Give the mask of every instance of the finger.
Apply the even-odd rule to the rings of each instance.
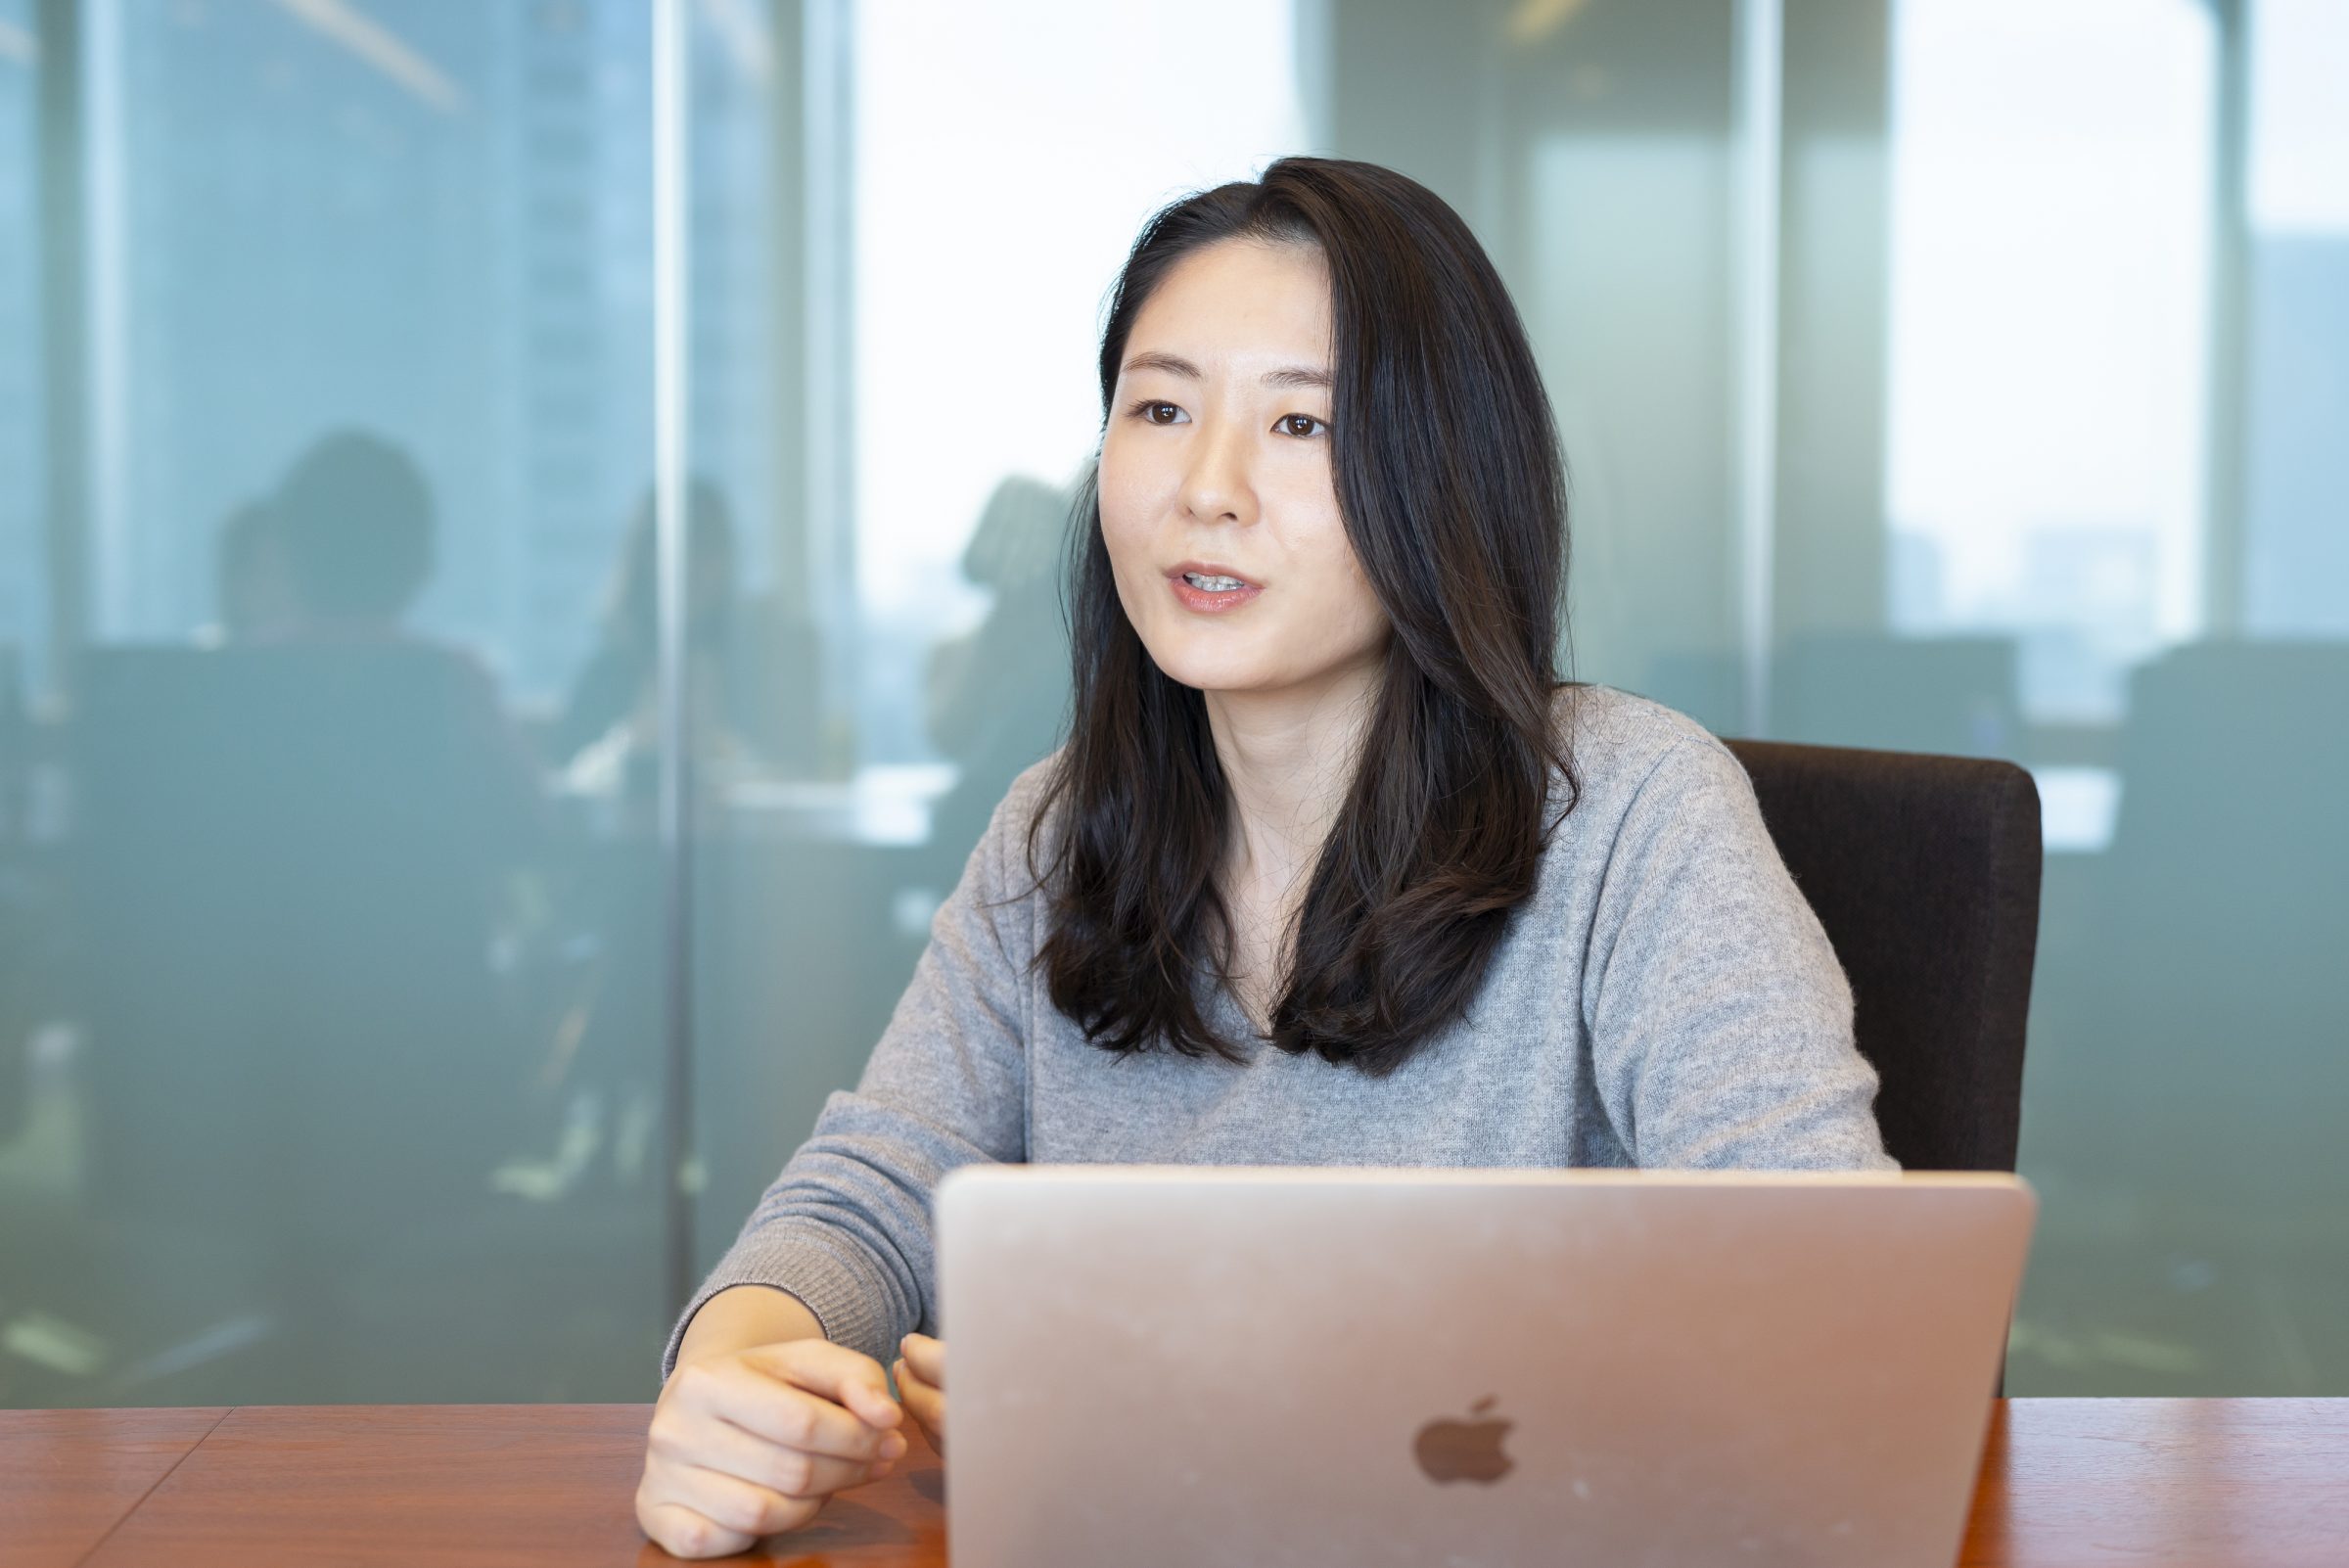
[[[714,1420],[696,1430],[689,1452],[656,1434],[653,1452],[674,1462],[704,1466],[793,1498],[816,1498],[880,1478],[906,1450],[905,1436],[894,1431],[881,1436],[882,1448],[875,1459],[843,1458],[782,1447],[728,1423]]]
[[[822,1340],[800,1340],[745,1351],[740,1360],[797,1387],[832,1400],[872,1427],[895,1427],[901,1415],[890,1395],[886,1376],[878,1360],[858,1352]]]
[[[918,1423],[927,1431],[934,1434],[943,1429],[944,1421],[944,1395],[940,1391],[930,1389],[919,1383],[918,1376],[907,1389],[906,1403]]]
[[[901,1395],[905,1407],[938,1448],[943,1444],[945,1406],[944,1392],[929,1385],[903,1360],[897,1363]]]
[[[753,1544],[755,1537],[723,1527],[682,1503],[662,1500],[639,1511],[639,1523],[650,1540],[673,1555],[683,1558],[701,1558],[738,1553]]]
[[[935,1388],[943,1389],[945,1385],[945,1346],[943,1340],[915,1333],[906,1335],[901,1345],[904,1360],[922,1381]]]
[[[822,1498],[788,1498],[770,1489],[698,1465],[669,1466],[665,1476],[667,1495],[724,1530],[753,1540],[798,1528],[817,1513]]]
[[[665,1424],[681,1428],[669,1435],[683,1451],[708,1439],[707,1422],[725,1423],[780,1448],[865,1461],[880,1454],[885,1428],[873,1427],[824,1397],[804,1390],[758,1366],[715,1361],[693,1364],[677,1373],[676,1397],[656,1408],[653,1424],[657,1430]]]

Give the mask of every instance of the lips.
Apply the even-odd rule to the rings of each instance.
[[[1209,577],[1221,577],[1238,579],[1247,589],[1261,588],[1261,582],[1230,567],[1215,563],[1195,561],[1184,561],[1170,569],[1167,574],[1170,578],[1179,581],[1188,574]]]
[[[1261,585],[1224,567],[1212,563],[1187,562],[1170,572],[1167,578],[1174,598],[1190,612],[1213,616],[1236,610],[1252,601],[1264,591]],[[1204,588],[1191,581],[1192,576],[1205,579],[1223,578],[1237,583],[1231,587]]]

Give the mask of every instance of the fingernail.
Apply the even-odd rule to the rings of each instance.
[[[908,1445],[903,1435],[893,1430],[887,1433],[882,1442],[881,1451],[884,1461],[894,1461],[903,1455],[907,1451]]]

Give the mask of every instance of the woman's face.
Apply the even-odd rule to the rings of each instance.
[[[1337,505],[1329,447],[1332,313],[1325,262],[1312,246],[1230,239],[1200,249],[1172,267],[1134,319],[1120,369],[1099,463],[1099,503],[1105,543],[1123,608],[1154,661],[1173,680],[1209,692],[1313,692],[1375,669],[1390,627],[1350,545]]]

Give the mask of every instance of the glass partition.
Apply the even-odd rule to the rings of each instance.
[[[662,1057],[659,1032],[613,1025],[658,978],[633,960],[627,825],[568,785],[561,742],[651,465],[647,14],[631,0],[494,6],[181,3],[18,7],[0,67],[9,207],[0,238],[9,315],[42,330],[0,334],[0,378],[52,419],[47,471],[8,489],[7,548],[6,641],[23,678],[8,848],[7,1070],[0,1398],[36,1406],[568,1398],[623,1392],[665,1312],[654,1168],[581,1154]],[[42,222],[41,265],[19,260],[25,224]]]

